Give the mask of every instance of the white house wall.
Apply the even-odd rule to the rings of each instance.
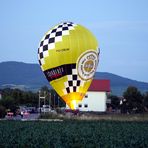
[[[107,97],[106,92],[98,92],[94,91],[90,91],[85,95],[88,97],[83,98],[83,100],[77,104],[76,108],[80,110],[81,111],[90,111],[101,112],[105,112],[106,110],[106,103]]]

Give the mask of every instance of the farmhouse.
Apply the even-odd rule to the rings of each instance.
[[[110,80],[93,80],[90,87],[89,88],[87,93],[86,93],[85,97],[82,101],[78,103],[76,108],[80,110],[81,111],[87,111],[102,112],[106,111],[107,94],[110,92]]]

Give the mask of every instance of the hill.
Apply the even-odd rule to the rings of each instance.
[[[95,77],[95,79],[108,79],[110,80],[112,93],[118,95],[122,95],[122,94],[126,89],[129,86],[134,86],[136,87],[142,92],[148,91],[148,83],[144,82],[136,81],[137,80],[132,80],[128,78],[122,77],[121,76],[106,72],[96,72]]]
[[[19,88],[29,90],[36,90],[45,85],[48,85],[50,88],[49,84],[43,74],[38,64],[29,64],[21,62],[1,62],[0,65],[0,86],[1,88],[8,87]],[[148,83],[136,81],[137,80],[133,80],[116,75],[111,73],[105,72],[96,72],[95,77],[97,79],[109,79],[111,82],[111,87],[112,93],[118,95],[122,95],[123,91],[129,86],[135,86],[143,92],[144,91],[148,91]]]
[[[3,87],[11,86],[14,87],[24,87],[28,89],[35,89],[40,87],[44,85],[48,85],[48,83],[43,74],[38,64],[29,64],[21,62],[3,62],[1,63],[0,64],[0,86]]]

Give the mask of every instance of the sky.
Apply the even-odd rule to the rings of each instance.
[[[69,1],[71,0],[44,0],[40,1],[34,0],[27,0],[23,1],[17,0],[10,1],[6,0],[0,0],[0,19],[1,17],[0,26],[0,62],[9,61],[18,61],[28,63],[38,63],[37,52],[38,46],[41,39],[45,33],[51,28],[57,24],[64,21],[71,21],[82,25],[89,29],[96,37],[99,43],[100,51],[101,49],[99,67],[98,65],[97,71],[104,72],[108,72],[139,81],[148,82],[148,0],[79,0]]]

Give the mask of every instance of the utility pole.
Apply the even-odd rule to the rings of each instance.
[[[55,108],[55,93],[54,95],[54,110]]]
[[[44,98],[44,104],[45,106],[45,102],[46,94],[44,90],[44,96],[41,96],[41,91],[39,89],[39,113],[41,113],[41,103],[40,103],[42,98],[43,100]]]
[[[39,91],[39,103],[38,101],[39,105],[39,113],[41,113],[40,104],[40,89]]]
[[[50,107],[51,97],[51,93],[49,91],[49,105]]]
[[[58,109],[59,107],[59,95],[58,97]]]
[[[44,106],[45,104],[45,90],[44,92]]]

